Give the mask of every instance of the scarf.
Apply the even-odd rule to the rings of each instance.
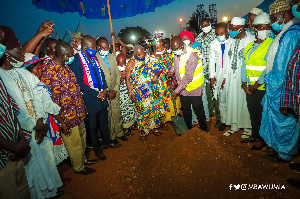
[[[86,85],[93,89],[98,91],[98,90],[102,91],[103,89],[103,83],[102,78],[100,65],[98,61],[95,57],[90,57],[90,58],[93,63],[90,63],[90,62],[86,56],[81,50],[79,53],[78,52],[82,64],[84,73],[83,80]],[[96,74],[98,76],[101,87],[102,88],[98,88],[97,80],[95,75],[94,73],[93,66],[95,66]]]

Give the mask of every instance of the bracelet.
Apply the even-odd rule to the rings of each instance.
[[[135,95],[134,91],[132,90],[130,90],[129,93],[129,95]]]

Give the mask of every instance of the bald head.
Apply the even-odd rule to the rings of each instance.
[[[46,42],[47,51],[47,55],[50,56],[56,55],[55,54],[55,48],[58,42],[57,40],[52,38],[48,38]]]
[[[94,43],[96,46],[96,42],[94,38],[89,35],[85,35],[82,39],[81,41],[81,45],[83,46],[87,46],[91,44],[92,43]]]
[[[139,59],[141,59],[145,57],[145,52],[143,47],[139,45],[136,45],[134,48],[134,56]]]
[[[73,53],[73,49],[71,45],[63,41],[59,41],[61,42],[58,42],[55,48],[55,55],[57,56],[69,54],[71,53],[72,55],[74,52]]]
[[[176,36],[172,38],[171,41],[171,48],[174,52],[175,51],[183,47],[183,42],[181,37],[177,36]]]
[[[123,66],[121,67],[126,66],[126,58],[124,54],[122,53],[121,53],[116,57],[117,65],[119,66]]]

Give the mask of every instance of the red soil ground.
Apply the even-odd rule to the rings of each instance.
[[[223,133],[212,127],[215,121],[209,122],[210,132],[206,133],[195,128],[178,138],[172,126],[170,130],[164,131],[162,136],[158,137],[150,135],[147,141],[141,142],[137,130],[134,136],[130,137],[128,142],[122,142],[122,147],[115,149],[109,149],[104,151],[108,159],[91,166],[96,172],[88,176],[74,174],[73,170],[65,164],[59,168],[62,177],[67,178],[72,178],[71,183],[63,187],[65,194],[61,199],[86,199],[101,198],[108,199],[137,198],[141,199],[148,198],[178,199],[185,198],[257,198],[261,199],[276,198],[300,198],[300,190],[291,187],[286,181],[287,178],[300,178],[300,174],[294,172],[290,170],[287,163],[275,163],[265,158],[266,153],[262,151],[250,151],[251,143],[245,144],[240,143],[241,137],[241,133],[237,133],[229,137],[222,136]],[[260,185],[278,186],[285,189],[271,189],[252,189],[248,186],[255,186],[254,184]],[[248,184],[247,190],[235,189],[234,185]],[[296,156],[293,160],[295,162],[300,162],[300,157]],[[89,158],[94,160],[95,156],[92,151]],[[230,189],[231,183],[233,187]]]

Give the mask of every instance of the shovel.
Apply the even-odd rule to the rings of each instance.
[[[178,135],[179,134],[181,135],[187,132],[188,130],[189,132],[189,130],[185,122],[183,117],[178,116],[177,111],[176,102],[174,98],[173,99],[174,108],[175,112],[175,116],[172,116],[171,118],[175,129]],[[169,81],[169,85],[170,85],[172,91],[173,91],[172,84],[173,83]]]

